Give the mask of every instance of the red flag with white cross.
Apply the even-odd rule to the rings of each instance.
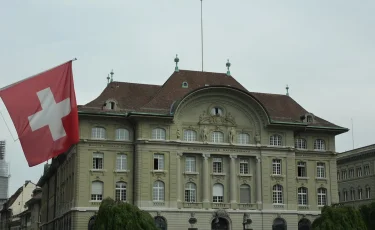
[[[73,145],[79,142],[78,114],[74,86],[72,68],[72,61],[63,64],[41,73],[6,87],[0,90],[0,95],[8,111],[16,129],[19,139],[27,161],[30,167],[40,164],[67,151]]]

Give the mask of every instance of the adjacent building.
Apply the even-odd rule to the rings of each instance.
[[[18,215],[20,218],[20,224],[21,222],[20,230],[39,230],[40,220],[40,210],[42,193],[42,189],[38,187],[33,190],[31,199],[28,200],[25,204],[25,206],[26,210],[19,214]]]
[[[375,197],[374,193],[375,189],[375,177],[374,173],[375,165],[375,144],[355,149],[338,154],[337,159],[337,176],[339,191],[338,191],[340,203],[348,205],[359,206],[364,204],[368,204],[375,201]]]
[[[8,198],[9,182],[9,165],[5,160],[6,148],[6,142],[4,141],[0,141],[0,209],[3,203],[5,203]]]
[[[8,230],[9,229],[13,230],[17,230],[21,228],[21,223],[20,214],[28,208],[24,205],[31,197],[33,192],[37,185],[28,180],[7,200],[3,205],[2,209],[0,210],[1,218],[1,225],[0,229]]]
[[[81,141],[67,152],[53,159],[51,165],[46,165],[44,173],[38,184],[43,190],[41,209],[41,229],[90,229],[90,224],[94,219],[103,198],[109,197],[131,203],[151,213],[160,229],[224,229],[229,230],[244,229],[271,229],[276,226],[280,229],[311,229],[311,223],[319,214],[323,206],[338,202],[335,136],[349,130],[331,123],[306,110],[288,95],[249,92],[229,74],[179,70],[176,63],[176,70],[163,85],[153,85],[111,81],[97,98],[79,108],[80,135]]]

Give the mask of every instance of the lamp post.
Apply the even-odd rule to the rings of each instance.
[[[244,212],[243,221],[243,230],[253,230],[252,228],[248,228],[247,224],[248,225],[249,225],[253,222],[252,221],[250,218],[249,214],[245,213]]]

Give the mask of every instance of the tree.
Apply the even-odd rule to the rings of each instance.
[[[316,219],[312,224],[313,230],[349,230],[347,229],[354,230],[367,230],[367,228],[358,209],[352,207],[346,206],[326,206],[322,209],[321,216]]]
[[[359,209],[360,212],[365,223],[367,227],[367,229],[375,229],[375,202],[373,202],[367,205],[362,205]]]
[[[94,230],[131,230],[135,229],[144,230],[158,230],[155,225],[154,220],[149,213],[139,209],[138,207],[121,201],[115,201],[111,198],[107,198],[102,201],[95,222],[94,226]]]

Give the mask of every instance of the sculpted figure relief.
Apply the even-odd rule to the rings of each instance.
[[[176,132],[177,139],[180,139],[180,130],[178,128]]]
[[[208,130],[206,126],[205,125],[202,131],[202,140],[203,142],[207,142],[208,138]]]
[[[234,127],[232,127],[229,134],[229,140],[231,144],[234,144],[235,142],[236,131]]]
[[[254,137],[256,144],[260,144],[260,135],[257,133],[256,132],[255,139]]]

